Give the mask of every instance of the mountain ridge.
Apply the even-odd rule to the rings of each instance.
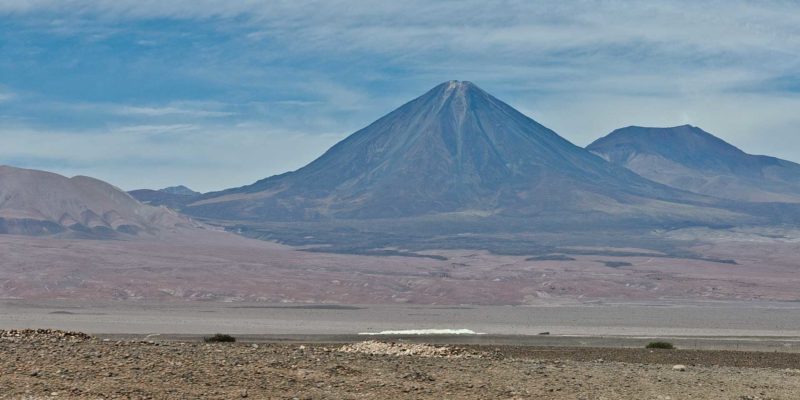
[[[754,202],[781,202],[800,203],[800,164],[768,156],[752,155],[697,127],[688,125],[659,128],[633,126],[618,129],[588,145],[587,149],[613,163],[627,168],[651,180],[688,191],[732,200]]]
[[[171,194],[186,196],[197,196],[203,194],[193,190],[183,185],[178,185],[176,186],[172,186],[164,188],[157,190],[160,192]]]
[[[142,203],[155,206],[165,206],[179,211],[187,204],[192,202],[202,194],[194,191],[183,185],[179,185],[156,190],[150,189],[143,189],[131,190],[128,193]]]

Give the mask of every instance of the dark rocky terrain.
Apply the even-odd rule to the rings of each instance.
[[[70,178],[48,172],[0,166],[0,233],[9,234],[37,235],[58,234],[71,237],[114,238],[120,235],[131,236],[142,234],[152,234],[195,225],[191,220],[168,209],[144,205],[123,191],[109,184],[93,178],[82,176]]]
[[[800,202],[800,164],[772,157],[749,154],[697,127],[686,125],[670,128],[650,128],[633,126],[617,130],[589,145],[587,149],[613,163],[627,168],[646,178],[674,187],[702,194],[734,200],[758,202]]]
[[[142,203],[155,206],[165,206],[179,211],[188,204],[196,200],[201,194],[190,189],[184,186],[180,185],[157,190],[147,189],[140,189],[129,191],[128,193]]]
[[[226,344],[206,344],[195,342],[129,341],[110,341],[55,331],[0,332],[0,399],[177,399],[194,398],[217,399],[363,399],[370,398],[425,399],[457,398],[462,399],[658,399],[793,400],[800,391],[800,358],[799,354],[699,351],[655,351],[640,349],[584,349],[504,347],[436,347],[422,344],[370,342],[348,345]],[[674,368],[677,361],[686,368]]]
[[[188,196],[196,196],[202,194],[199,192],[197,192],[183,185],[178,185],[160,189],[158,191],[165,193],[172,194]]]

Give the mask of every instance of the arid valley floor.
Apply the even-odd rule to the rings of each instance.
[[[177,301],[188,300],[236,302],[240,301],[347,304],[521,305],[577,304],[599,300],[654,301],[686,300],[799,301],[800,269],[796,257],[800,249],[800,231],[792,229],[732,230],[685,229],[659,233],[656,240],[688,243],[683,251],[696,255],[692,258],[683,258],[649,249],[584,247],[563,249],[574,253],[549,257],[498,254],[477,250],[420,250],[413,256],[379,256],[312,252],[296,247],[245,238],[224,232],[194,231],[159,240],[73,240],[0,235],[0,252],[3,256],[3,267],[0,271],[0,299],[135,300]]]
[[[666,239],[691,242],[697,258],[680,258],[644,249],[578,249],[563,260],[464,250],[424,251],[413,257],[353,255],[304,251],[300,248],[208,231],[163,244],[158,241],[99,241],[0,236],[3,265],[0,277],[0,329],[48,328],[90,333],[92,338],[51,333],[3,333],[0,343],[0,399],[191,399],[195,398],[314,399],[488,399],[781,399],[800,399],[800,277],[795,259],[800,241],[797,232],[736,230],[682,230],[662,233]],[[369,336],[361,334],[414,329],[464,329],[476,334],[453,336]],[[203,344],[202,336],[219,332],[236,335],[236,344]],[[679,351],[644,350],[644,344],[657,339],[670,340]],[[679,364],[687,366],[685,372],[672,369]]]

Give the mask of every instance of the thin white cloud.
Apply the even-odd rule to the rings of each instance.
[[[114,129],[114,132],[123,133],[135,133],[158,134],[180,132],[190,131],[198,129],[198,126],[191,124],[167,124],[165,125],[140,125],[122,126]]]
[[[61,105],[84,113],[123,118],[125,122],[104,121],[110,131],[91,130],[93,147],[85,156],[86,163],[147,154],[178,163],[167,178],[157,173],[138,174],[121,166],[110,170],[108,178],[126,188],[184,183],[205,190],[241,184],[301,166],[334,142],[444,79],[470,79],[581,146],[619,127],[635,124],[669,126],[691,122],[753,153],[766,153],[800,161],[799,117],[800,97],[796,90],[764,85],[783,77],[798,77],[800,61],[800,3],[791,1],[602,1],[442,1],[408,0],[401,2],[322,1],[106,0],[0,0],[0,14],[22,17],[58,15],[57,22],[47,18],[48,29],[63,35],[82,35],[101,38],[119,33],[119,23],[159,17],[185,20],[239,37],[248,54],[208,51],[202,62],[180,70],[187,77],[219,86],[268,93],[278,90],[280,95],[227,104],[216,102],[180,102],[128,104],[86,103]],[[0,156],[29,152],[38,157],[85,157],[74,153],[77,131],[26,132],[54,145],[38,146],[5,128],[0,135],[11,135],[18,140],[0,151]],[[383,82],[401,80],[384,91],[369,88],[369,82]],[[220,163],[212,168],[188,167],[197,159]],[[148,142],[160,134],[187,141]],[[169,44],[170,36],[158,38],[156,47]],[[102,152],[109,147],[118,152],[112,158]],[[144,179],[170,179],[147,184]],[[262,51],[267,44],[280,51]],[[270,64],[276,59],[288,67]],[[306,60],[295,68],[294,59]]]
[[[51,110],[78,112],[99,115],[142,117],[170,117],[197,118],[223,118],[237,115],[237,111],[227,110],[235,105],[211,101],[177,101],[162,105],[131,104],[96,102],[67,102],[61,101],[51,102],[45,101],[38,105]]]
[[[291,106],[297,106],[302,107],[318,105],[322,102],[318,101],[314,101],[294,100],[280,100],[272,102],[275,104]]]
[[[88,175],[103,179],[127,190],[139,188],[156,188],[182,184],[203,191],[219,190],[233,186],[248,184],[265,177],[299,168],[322,154],[329,147],[342,138],[345,134],[320,134],[312,135],[278,129],[257,122],[240,126],[210,126],[154,125],[126,126],[88,131],[38,129],[22,126],[0,128],[3,144],[0,148],[0,163],[14,161],[17,166],[48,170],[69,176]],[[77,142],[82,150],[75,152]]]
[[[767,77],[795,73],[800,64],[800,3],[772,1],[757,3],[741,0],[703,2],[662,0],[649,2],[609,1],[600,2],[556,1],[532,2],[505,1],[488,3],[475,0],[434,2],[415,0],[393,3],[366,4],[355,1],[306,2],[179,0],[168,1],[112,0],[33,1],[23,6],[18,1],[0,0],[0,12],[28,15],[50,12],[61,15],[59,26],[70,23],[85,25],[84,17],[90,16],[108,21],[131,20],[147,18],[216,19],[213,23],[225,25],[225,20],[237,17],[235,24],[252,27],[243,37],[283,43],[286,51],[292,53],[361,58],[379,56],[389,57],[391,63],[408,66],[424,74],[433,69],[461,72],[466,63],[487,70],[499,64],[509,67],[545,65],[560,69],[576,68],[589,77],[603,74],[622,75],[643,70],[657,70],[668,75],[722,66],[746,75],[756,69]],[[522,76],[511,76],[507,78],[529,80]]]
[[[3,90],[2,86],[1,88],[0,86],[0,102],[4,102],[12,100],[16,98],[16,94],[9,91]]]
[[[118,106],[120,107],[114,108],[112,112],[123,115],[154,116],[181,115],[195,117],[224,117],[233,115],[236,113],[222,111],[218,111],[194,109],[169,106],[161,107],[124,106]]]
[[[644,3],[625,1],[586,2],[568,1],[521,2],[515,1],[486,2],[474,0],[433,2],[418,0],[390,3],[365,4],[358,1],[307,2],[180,0],[165,1],[143,0],[38,0],[30,1],[0,0],[0,12],[19,14],[50,12],[79,16],[92,15],[112,20],[168,17],[180,19],[195,19],[245,17],[255,27],[262,28],[249,33],[250,37],[277,37],[287,40],[282,34],[290,33],[298,42],[340,51],[344,48],[390,51],[425,48],[433,49],[520,50],[579,47],[589,44],[611,44],[636,40],[701,50],[733,50],[745,52],[754,47],[778,50],[794,48],[798,45],[797,3],[773,1],[755,3],[741,0],[703,2],[664,0]]]

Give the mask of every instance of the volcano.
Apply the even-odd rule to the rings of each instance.
[[[449,81],[437,86],[341,141],[317,159],[301,169],[261,180],[251,185],[205,195],[181,211],[206,218],[246,221],[304,221],[315,220],[397,218],[444,215],[462,215],[482,217],[501,216],[533,218],[556,215],[644,215],[648,218],[716,218],[726,213],[705,197],[677,190],[643,178],[627,169],[613,164],[572,143],[469,82]]]
[[[587,149],[613,163],[627,168],[646,178],[674,187],[702,194],[740,201],[800,203],[800,164],[767,156],[752,155],[697,127],[684,125],[668,128],[630,127],[619,129],[591,144]]]

